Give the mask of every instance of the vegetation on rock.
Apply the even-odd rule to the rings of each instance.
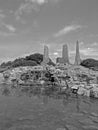
[[[11,67],[15,68],[13,67],[26,66],[36,66],[41,64],[43,60],[43,55],[38,53],[36,53],[31,55],[24,57],[26,58],[20,58],[16,59],[13,61],[9,61],[5,63],[5,62],[0,65],[1,68]],[[49,61],[48,65],[55,65],[50,58]]]
[[[98,60],[92,59],[86,59],[82,61],[81,64],[83,66],[90,69],[97,70],[98,70]]]

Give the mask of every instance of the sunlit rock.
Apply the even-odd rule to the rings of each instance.
[[[90,90],[85,90],[84,96],[90,97]]]
[[[84,95],[86,90],[87,89],[80,87],[82,88],[79,88],[77,93],[80,95]]]
[[[93,86],[91,85],[85,85],[85,89],[87,89],[88,90],[93,88]]]
[[[91,89],[90,93],[90,97],[98,98],[98,88],[96,87],[95,87]]]

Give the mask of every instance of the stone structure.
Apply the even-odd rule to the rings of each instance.
[[[61,57],[57,57],[56,59],[56,63],[62,63],[63,65],[63,59]]]
[[[75,65],[80,65],[81,62],[79,50],[79,42],[77,40],[76,47],[76,52],[75,61]]]
[[[66,63],[69,64],[68,49],[68,47],[66,43],[65,45],[63,45],[62,55],[63,63],[66,64]]]
[[[46,65],[49,61],[49,51],[48,46],[45,45],[44,48],[44,52],[42,65]]]
[[[68,51],[68,47],[67,44],[63,45],[62,52],[62,57],[58,57],[56,60],[56,63],[66,64],[70,64],[69,63]]]

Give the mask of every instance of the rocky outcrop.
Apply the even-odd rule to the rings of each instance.
[[[77,94],[80,95],[94,98],[98,98],[98,86],[94,85],[96,86],[90,86],[80,87],[78,90]]]
[[[57,67],[52,67],[52,69],[49,65],[47,69],[46,69],[42,66],[28,66],[24,67],[19,67],[7,70],[1,74],[1,83],[6,82],[4,83],[11,84],[17,86],[17,84],[22,85],[31,85],[33,86],[34,84],[37,85],[37,83],[41,85],[44,84],[47,86],[49,84],[53,85],[54,84],[59,86],[60,90],[66,91],[67,88],[70,88],[72,91],[72,93],[80,95],[89,97],[98,98],[98,84],[96,83],[94,83],[96,78],[96,76],[94,76],[94,77],[85,73],[86,74],[82,74],[82,69],[78,72],[81,72],[77,74],[75,71],[76,71],[76,68],[72,68],[75,70],[70,73],[71,69],[71,67],[69,71],[67,71],[62,70],[55,68]]]
[[[92,59],[86,59],[82,61],[81,64],[83,66],[87,68],[92,69],[96,71],[97,70],[98,72],[98,60]]]
[[[8,69],[11,68],[21,67],[28,66],[34,66],[41,65],[41,64],[43,60],[43,55],[38,53],[36,53],[31,55],[24,57],[26,58],[20,58],[13,60],[15,61],[10,61],[6,63],[2,63],[0,66],[0,70],[6,70],[8,67]],[[47,64],[49,65],[53,65],[54,66],[55,65],[49,57],[49,60]]]

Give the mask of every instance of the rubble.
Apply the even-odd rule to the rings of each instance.
[[[98,73],[93,71],[90,71],[90,74],[88,69],[80,66],[70,65],[61,65],[61,67],[60,64],[54,67],[52,66],[33,66],[19,67],[7,70],[4,72],[0,74],[1,79],[1,83],[4,82],[5,82],[8,84],[15,85],[13,86],[22,85],[28,85],[26,86],[32,85],[30,86],[38,85],[38,84],[45,87],[45,86],[50,85],[58,86],[60,89],[58,90],[67,91],[65,90],[69,88],[71,89],[73,93],[80,95],[86,96],[89,97],[93,97],[98,98],[98,80],[97,82]]]

